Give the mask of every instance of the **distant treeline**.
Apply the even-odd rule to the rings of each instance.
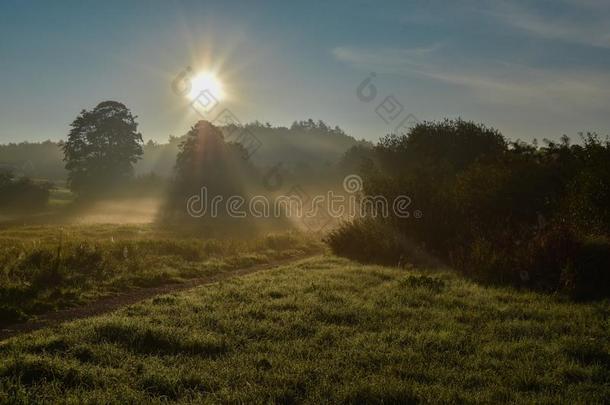
[[[35,178],[42,178],[54,181],[65,180],[67,173],[64,167],[63,154],[59,143],[51,141],[46,141],[38,143],[34,142],[11,143],[0,146],[0,172],[10,172],[17,176]]]
[[[309,120],[296,122],[290,127],[276,127],[258,122],[248,124],[244,127],[260,142],[260,146],[252,155],[251,160],[257,166],[263,168],[281,164],[283,170],[314,172],[322,171],[340,160],[345,151],[357,144],[368,144],[363,141],[359,141],[344,133],[339,127],[332,127],[321,121],[315,121]],[[62,142],[46,141],[42,142],[25,142],[0,145],[0,171],[9,171],[18,176],[24,176],[37,179],[44,179],[56,182],[66,180],[68,174],[63,159]],[[170,136],[167,143],[146,142],[143,146],[143,157],[135,166],[135,176],[143,176],[153,173],[158,176],[167,178],[172,177],[180,144],[184,140],[184,136]],[[220,127],[226,134],[230,129]]]

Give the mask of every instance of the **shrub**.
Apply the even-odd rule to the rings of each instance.
[[[595,134],[588,134],[584,137],[584,147],[578,147],[574,153],[579,162],[576,172],[572,179],[567,182],[565,195],[561,214],[570,220],[574,227],[579,228],[581,232],[590,233],[610,234],[610,142],[602,143]]]
[[[578,247],[573,260],[567,263],[564,267],[560,276],[560,285],[562,289],[576,299],[596,299],[606,297],[610,295],[610,242],[606,239],[598,238],[588,240],[584,242]]]
[[[325,241],[330,246],[333,253],[366,263],[375,263],[389,265],[402,265],[407,263],[424,265],[428,265],[433,259],[428,255],[421,248],[399,233],[393,226],[371,218],[366,218],[344,223],[327,235]]]
[[[385,264],[396,265],[399,261],[403,250],[395,232],[391,229],[377,221],[368,219],[361,219],[348,223],[344,223],[336,229],[329,233],[326,240],[334,253],[346,257],[363,262],[377,262]]]
[[[549,291],[556,291],[560,286],[560,276],[563,268],[574,260],[580,243],[576,234],[565,224],[554,224],[545,229],[535,232],[522,246],[515,250],[519,275],[522,282],[539,289]]]
[[[5,209],[18,211],[40,209],[47,205],[50,195],[50,191],[52,187],[49,183],[37,183],[26,177],[15,178],[13,174],[9,172],[0,173],[0,209]]]
[[[397,195],[409,195],[413,206],[425,211],[423,218],[396,218],[380,220],[361,220],[342,226],[330,234],[327,240],[334,252],[361,261],[391,264],[417,256],[419,246],[450,262],[461,271],[482,281],[527,286],[547,291],[563,290],[578,298],[602,296],[607,288],[607,258],[610,248],[607,243],[591,243],[591,236],[610,236],[610,141],[602,142],[596,134],[582,135],[583,143],[573,146],[565,135],[558,143],[547,141],[544,147],[519,142],[507,143],[501,134],[492,128],[460,120],[419,123],[406,134],[385,136],[368,155],[367,163],[361,169],[365,195],[382,196],[391,202]]]
[[[264,239],[264,245],[270,249],[279,250],[283,250],[291,248],[297,246],[298,240],[296,236],[291,234],[268,234]]]

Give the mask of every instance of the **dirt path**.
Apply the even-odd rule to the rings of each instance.
[[[191,289],[195,287],[249,274],[296,262],[313,256],[282,260],[241,269],[232,270],[221,273],[188,280],[184,282],[165,285],[157,287],[145,288],[127,292],[123,294],[101,299],[78,307],[61,310],[40,315],[34,320],[7,326],[0,329],[0,341],[19,335],[78,319],[86,318],[110,312],[118,309],[159,295]]]

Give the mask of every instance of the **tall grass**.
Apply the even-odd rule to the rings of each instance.
[[[251,240],[181,238],[147,228],[113,227],[86,228],[82,227],[69,228],[59,231],[51,227],[11,229],[0,232],[0,313],[3,324],[22,320],[28,316],[54,309],[82,304],[98,297],[135,288],[182,282],[187,279],[217,272],[269,262],[279,259],[302,256],[321,249],[321,244],[304,236],[293,234],[276,234],[264,236]]]

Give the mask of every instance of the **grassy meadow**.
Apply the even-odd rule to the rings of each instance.
[[[585,404],[610,404],[610,0],[468,1],[313,2],[141,1],[33,1],[0,1],[0,353],[0,404]]]
[[[452,271],[366,266],[332,256],[322,255],[272,269],[183,292],[157,297],[104,316],[81,320],[0,342],[0,403],[62,402],[69,403],[160,403],[177,401],[185,403],[415,403],[419,402],[474,403],[604,403],[610,396],[609,302],[575,303],[561,297],[505,287],[485,287],[464,279]]]
[[[27,320],[39,314],[59,309],[83,305],[100,298],[115,294],[125,293],[131,290],[183,282],[190,279],[221,273],[290,258],[301,257],[324,250],[319,242],[294,233],[273,234],[249,239],[208,239],[159,229],[150,225],[74,225],[65,227],[47,226],[11,227],[0,230],[0,326]]]

